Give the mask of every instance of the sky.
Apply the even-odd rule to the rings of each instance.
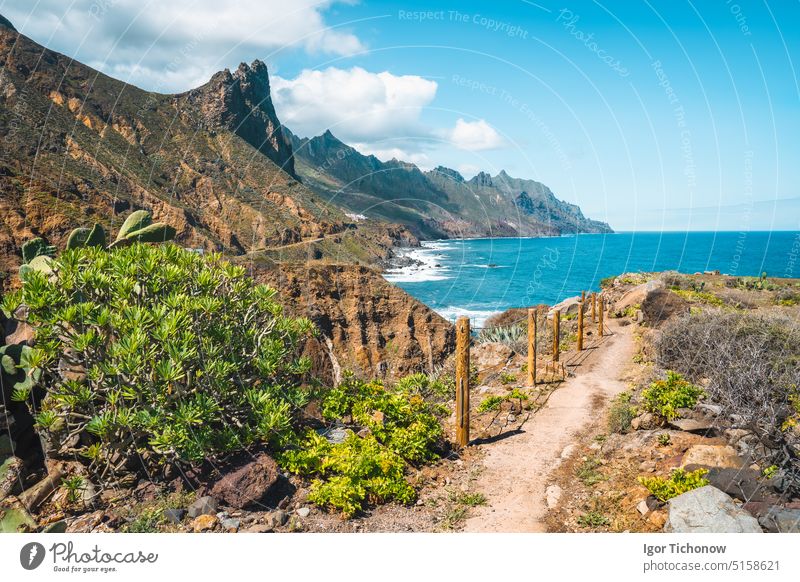
[[[588,217],[608,221],[615,230],[800,230],[800,2],[796,0],[642,0],[572,1],[564,0],[442,1],[170,0],[0,0],[0,10],[19,30],[40,43],[122,80],[156,92],[181,92],[206,82],[215,71],[260,59],[269,65],[275,107],[282,122],[299,136],[314,136],[328,129],[345,142],[385,160],[395,157],[428,169],[442,164],[470,177],[480,170],[542,181],[560,198],[579,205]]]

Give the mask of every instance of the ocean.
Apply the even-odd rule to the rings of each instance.
[[[425,241],[421,248],[400,250],[400,254],[413,258],[418,264],[386,270],[383,276],[451,321],[461,315],[470,316],[473,326],[480,326],[491,315],[512,307],[523,307],[540,303],[553,304],[584,291],[599,291],[601,279],[623,273],[673,270],[688,273],[718,270],[732,276],[758,276],[763,272],[776,277],[800,277],[800,232],[776,231],[768,232],[628,232],[609,234],[587,234],[542,238],[504,238]]]

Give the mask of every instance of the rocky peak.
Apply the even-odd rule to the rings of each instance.
[[[488,173],[481,171],[469,181],[469,182],[475,186],[480,186],[489,187],[493,186],[493,182],[492,178]]]
[[[4,17],[5,16],[0,15],[0,28],[6,28],[12,30],[12,31],[16,31],[15,27],[12,24],[9,20]]]
[[[443,175],[459,183],[464,182],[463,176],[457,171],[453,169],[442,166],[438,166],[432,171],[438,174]]]
[[[295,174],[291,145],[289,139],[285,136],[274,109],[272,101],[267,67],[261,60],[255,60],[250,66],[242,62],[233,74],[227,69],[214,74],[208,83],[182,96],[198,109],[207,127],[211,129],[226,129],[233,132],[266,155],[288,173]]]

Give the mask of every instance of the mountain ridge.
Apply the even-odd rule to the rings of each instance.
[[[311,138],[300,138],[285,127],[284,132],[291,144],[298,177],[311,189],[355,213],[405,225],[419,238],[462,238],[496,236],[546,236],[583,232],[614,232],[608,224],[586,218],[578,206],[558,199],[547,186],[537,181],[513,178],[503,169],[495,177],[482,171],[467,181],[457,170],[441,166],[425,172],[414,164],[395,159],[384,162],[373,155],[360,153],[357,149],[336,138],[330,130]]]

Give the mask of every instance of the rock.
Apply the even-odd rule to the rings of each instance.
[[[244,531],[244,533],[270,533],[274,531],[274,525],[267,523],[257,524],[251,526]]]
[[[662,528],[665,524],[668,518],[667,513],[663,511],[654,511],[647,517],[647,521],[653,525],[658,528]]]
[[[720,416],[722,413],[722,406],[705,403],[698,403],[695,408],[699,411],[715,416]]]
[[[639,502],[636,507],[640,514],[643,516],[647,515],[650,511],[650,509],[645,498]]]
[[[562,488],[555,484],[546,487],[546,501],[548,509],[554,509],[557,505],[561,497],[562,493]]]
[[[320,434],[326,438],[330,443],[335,444],[339,444],[344,442],[348,435],[350,431],[344,427],[340,427],[336,426],[329,429],[330,430],[321,429]]]
[[[560,455],[561,460],[566,460],[577,450],[577,445],[573,443],[565,446]]]
[[[215,515],[218,510],[218,503],[212,496],[203,496],[190,505],[188,509],[188,516],[191,518],[196,518],[202,515]]]
[[[187,513],[185,509],[169,508],[164,510],[163,514],[166,519],[170,522],[177,525],[181,523]]]
[[[687,492],[668,501],[668,516],[664,527],[664,531],[675,533],[760,533],[762,530],[756,519],[735,504],[732,498],[713,486],[709,485]]]
[[[263,499],[278,480],[280,475],[278,467],[274,460],[266,454],[261,454],[254,460],[227,474],[214,484],[210,492],[212,496],[235,508],[244,508]]]
[[[631,289],[627,292],[618,300],[614,303],[613,311],[619,316],[624,314],[628,308],[636,306],[637,309],[641,307],[643,303],[647,300],[649,296],[657,291],[664,289],[664,283],[660,280],[652,280],[635,287]]]
[[[665,289],[659,289],[648,294],[641,304],[641,310],[644,321],[656,329],[663,323],[677,315],[685,313],[689,311],[690,305],[685,299]]]
[[[732,446],[724,445],[708,445],[698,444],[690,447],[684,454],[681,465],[683,467],[694,465],[701,467],[705,467],[732,468],[737,469],[744,466],[744,462],[736,453]]]
[[[240,524],[240,520],[235,518],[227,518],[221,520],[220,524],[223,530],[229,532],[234,532],[239,530]]]
[[[289,516],[287,512],[282,510],[278,510],[270,514],[270,517],[276,525],[277,528],[284,525],[289,521]]]
[[[669,426],[674,429],[695,434],[707,435],[716,432],[716,427],[712,422],[698,420],[691,418],[677,418],[668,422]]]
[[[768,509],[764,515],[759,518],[758,523],[768,531],[778,533],[800,533],[800,509],[791,509],[773,506]]]
[[[503,368],[513,356],[515,352],[508,346],[499,342],[488,342],[477,345],[470,350],[470,359],[472,364],[482,371]]]
[[[304,518],[309,516],[311,511],[310,508],[306,507],[301,507],[296,510],[297,515]]]
[[[6,324],[6,329],[5,344],[9,345],[25,343],[27,345],[33,345],[33,341],[35,336],[35,331],[31,326],[24,322],[13,319],[9,319]]]
[[[772,495],[773,491],[769,484],[761,480],[758,472],[751,469],[739,468],[715,468],[710,468],[706,477],[713,486],[730,496],[746,502],[760,501]],[[686,465],[686,470],[693,470],[698,467],[691,465]]]
[[[195,518],[192,523],[191,526],[193,532],[198,533],[213,530],[216,526],[218,522],[216,515],[210,514],[202,514]]]
[[[632,419],[631,424],[631,428],[634,430],[652,430],[658,427],[660,423],[659,419],[654,415],[652,413],[646,412]]]
[[[548,312],[547,318],[552,318],[554,311],[558,309],[562,318],[566,315],[570,315],[577,314],[578,312],[580,301],[580,296],[573,296],[565,299],[551,308]]]

